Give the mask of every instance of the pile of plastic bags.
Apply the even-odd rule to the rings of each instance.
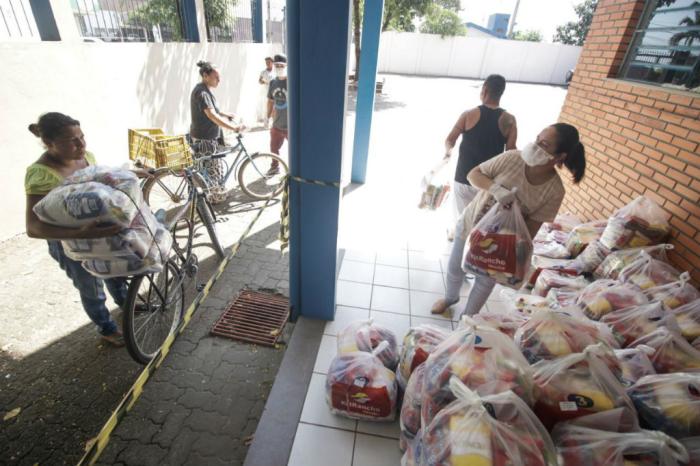
[[[63,184],[49,192],[33,209],[39,220],[53,225],[70,228],[78,228],[96,223],[121,225],[123,229],[116,235],[104,238],[63,240],[62,244],[66,255],[73,260],[81,261],[84,268],[94,275],[103,278],[117,277],[159,272],[169,255],[172,238],[166,228],[157,221],[143,199],[138,178],[132,171],[98,166],[92,166],[77,172],[65,180]]]
[[[432,326],[413,327],[405,336],[396,374],[399,381],[396,397],[400,429],[399,447],[404,453],[402,465],[439,466],[545,465],[582,466],[683,466],[700,464],[700,292],[691,283],[688,274],[676,270],[666,259],[667,244],[656,244],[668,236],[667,224],[654,217],[659,213],[645,200],[636,200],[628,209],[621,209],[608,222],[596,222],[577,229],[578,218],[566,216],[542,227],[535,240],[540,250],[561,256],[561,249],[547,242],[576,246],[568,258],[532,258],[540,272],[532,282],[534,289],[502,290],[502,300],[471,317],[464,317],[453,332]],[[355,357],[364,363],[342,379],[346,385],[365,386],[373,379],[387,394],[381,407],[391,406],[393,378],[386,371],[393,367],[394,357],[378,358],[394,341],[387,330],[375,330],[368,343],[357,343],[363,323],[357,323],[339,336],[354,353],[343,354],[337,358]],[[464,259],[465,269],[494,277],[500,283],[513,284],[517,281],[489,260],[489,254],[500,249],[516,255],[517,239],[505,238],[516,228],[486,217],[510,214],[497,206],[481,219],[490,226],[473,229]],[[363,394],[352,399],[370,399],[374,392],[344,389],[343,394]],[[328,377],[334,380],[345,367],[334,361]],[[358,418],[357,414],[333,406],[334,412]],[[389,419],[386,409],[373,419]]]

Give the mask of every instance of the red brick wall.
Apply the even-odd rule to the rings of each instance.
[[[587,154],[587,171],[585,179],[577,186],[567,183],[567,194],[562,211],[569,210],[588,220],[604,218],[642,193],[653,199],[670,214],[675,249],[670,259],[681,269],[690,271],[696,284],[700,282],[700,95],[615,79],[644,8],[644,0],[600,0],[559,119],[574,125],[579,129]]]

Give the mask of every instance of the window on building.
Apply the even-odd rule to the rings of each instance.
[[[645,12],[635,33],[620,76],[625,79],[657,84],[667,87],[673,87],[700,92],[700,0],[650,0]]]
[[[175,42],[184,40],[184,28],[181,2],[177,0],[70,0],[75,20],[83,38],[88,42]]]

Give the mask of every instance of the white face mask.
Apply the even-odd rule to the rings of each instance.
[[[544,165],[552,161],[553,157],[536,144],[534,143],[529,143],[521,150],[521,157],[527,165],[532,166],[539,166]]]
[[[275,70],[275,74],[277,78],[286,78],[287,74],[287,72],[286,67],[276,67]]]

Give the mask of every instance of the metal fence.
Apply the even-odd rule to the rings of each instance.
[[[269,0],[267,3],[267,11],[265,16],[266,20],[267,42],[270,43],[282,44],[284,49],[286,50],[286,0]]]
[[[248,0],[204,0],[204,5],[208,40],[211,42],[254,42],[253,25],[253,20],[255,12],[255,2]]]
[[[82,36],[87,41],[120,42],[175,42],[184,40],[184,28],[181,2],[177,0],[70,0],[73,9],[74,17]]]
[[[0,40],[40,40],[34,17],[28,0],[0,0]]]

